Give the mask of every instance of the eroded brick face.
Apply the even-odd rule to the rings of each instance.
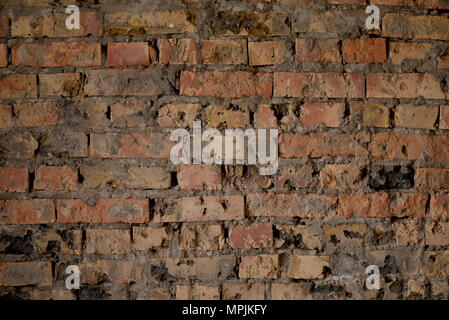
[[[103,299],[177,300],[397,299],[449,299],[449,0],[216,0],[123,1],[119,0],[2,0],[0,6],[0,299],[72,300]],[[194,121],[201,121],[202,128],[219,130],[278,129],[278,172],[260,176],[259,165],[172,163],[173,129],[184,129],[193,135]],[[82,276],[80,290],[67,290],[64,285],[68,265],[78,265]],[[80,6],[80,29],[67,30],[64,9],[69,4]],[[380,29],[367,30],[365,5],[378,5],[381,13]],[[380,270],[380,289],[367,290],[365,267],[376,264]]]

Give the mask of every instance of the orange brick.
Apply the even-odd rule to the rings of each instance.
[[[0,191],[9,192],[27,192],[29,184],[28,171],[26,168],[12,168],[0,167],[0,176],[2,177],[0,181]]]
[[[33,189],[38,190],[70,191],[76,191],[77,189],[78,174],[74,169],[67,166],[57,167],[51,167],[39,166],[35,171],[35,179]]]

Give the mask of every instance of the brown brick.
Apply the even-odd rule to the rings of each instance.
[[[362,98],[365,96],[364,83],[364,76],[360,74],[321,73],[305,73],[283,72],[276,72],[274,75],[274,91],[273,96],[278,97],[294,97],[317,98]]]
[[[0,263],[0,286],[22,286],[31,285],[48,286],[52,285],[52,267],[51,262],[32,261],[28,262],[4,262]]]
[[[64,13],[46,13],[41,16],[34,15],[32,16],[21,16],[13,19],[11,27],[11,37],[31,37],[35,38],[40,37],[85,37],[90,35],[95,36],[101,36],[102,32],[102,26],[101,15],[96,12],[80,12],[80,28],[71,30],[66,27],[66,20],[68,15]]]
[[[378,133],[373,135],[369,148],[371,154],[375,157],[386,159],[405,159],[416,160],[420,158],[424,151],[426,144],[425,136],[406,134],[391,134],[386,132],[384,133]]]
[[[61,300],[76,300],[76,296],[73,292],[68,290],[51,289],[49,290],[35,290],[33,293],[32,299],[35,300],[56,300],[54,301]]]
[[[53,200],[47,199],[31,199],[29,200],[0,200],[0,224],[44,224],[53,223],[55,220],[55,210]]]
[[[263,300],[265,297],[265,285],[262,283],[223,283],[223,300]]]
[[[14,126],[14,124],[12,112],[12,107],[8,105],[0,105],[0,129],[10,128],[10,127]]]
[[[223,255],[225,256],[205,257],[198,258],[166,259],[162,260],[169,274],[178,279],[195,279],[207,281],[214,281],[226,279],[234,274],[234,269],[237,261],[233,255]]]
[[[6,44],[2,43],[1,45],[0,43],[0,67],[6,67],[8,64],[8,49]]]
[[[177,177],[178,183],[181,189],[198,190],[220,190],[222,187],[222,179],[221,168],[220,166],[206,165],[180,165],[178,168]]]
[[[129,230],[117,229],[112,230],[108,229],[86,229],[86,254],[127,254],[131,252],[130,247],[131,243],[130,232]]]
[[[307,256],[291,255],[289,266],[287,272],[287,277],[297,279],[322,279],[325,271],[325,268],[329,268],[329,256]]]
[[[265,194],[251,194],[247,195],[247,212],[249,216],[262,216],[285,217],[294,217],[296,216],[304,218],[316,218],[333,215],[334,209],[337,202],[337,198],[323,195],[318,195],[310,194],[306,195],[292,194],[283,194],[267,193]]]
[[[443,69],[448,69],[449,67],[449,56],[440,56],[442,57],[438,57],[438,68]]]
[[[306,283],[290,283],[286,284],[280,283],[273,283],[271,286],[271,300],[311,300],[312,296],[310,292],[311,288],[310,284]]]
[[[3,136],[0,140],[0,155],[4,158],[25,159],[29,159],[33,158],[38,147],[38,143],[36,139],[28,132],[19,133],[11,132]]]
[[[0,176],[2,177],[0,181],[0,191],[7,192],[27,192],[29,184],[28,169],[26,168],[14,168],[0,167]]]
[[[167,104],[161,107],[158,111],[158,115],[157,122],[159,126],[164,127],[168,127],[187,128],[191,126],[195,120],[201,119],[201,115],[202,105],[197,103],[178,103],[174,104]]]
[[[216,128],[220,129],[227,128],[243,128],[247,127],[250,121],[250,116],[249,111],[247,107],[243,105],[228,107],[223,105],[216,104],[206,107],[206,120],[207,128]]]
[[[292,28],[293,32],[300,33],[323,34],[349,34],[353,33],[357,34],[361,30],[365,30],[365,21],[367,17],[365,10],[335,9],[330,10],[296,10],[292,16]]]
[[[344,114],[345,110],[345,105],[342,103],[333,103],[311,102],[305,102],[301,107],[301,116],[300,114],[301,123],[306,126],[316,126],[322,123],[328,127],[340,127],[343,121]]]
[[[174,144],[169,141],[169,137],[165,134],[157,133],[131,133],[127,134],[115,133],[108,133],[104,134],[91,134],[90,141],[91,152],[90,157],[107,158],[153,158],[158,159],[165,158],[169,158],[170,150]]]
[[[213,96],[221,98],[241,98],[247,96],[261,96],[265,98],[270,98],[272,93],[272,83],[270,74],[266,73],[253,73],[242,71],[207,71],[203,73],[198,73],[187,71],[182,71],[180,81],[180,94],[190,96]]]
[[[256,256],[243,256],[241,262],[239,266],[239,278],[242,279],[248,278],[259,279],[264,279],[277,278],[279,270],[279,255],[270,254],[260,254]]]
[[[176,285],[176,299],[179,300],[220,300],[219,288],[211,286],[193,285]]]
[[[30,43],[18,43],[12,47],[12,62],[14,66],[32,66],[47,67],[70,66],[77,66],[81,67],[94,66],[99,66],[101,63],[101,46],[99,43],[87,42],[60,42]]]
[[[320,178],[322,186],[330,189],[345,190],[357,190],[363,187],[364,183],[363,172],[362,174],[363,168],[362,167],[351,165],[339,165],[331,164],[325,166],[320,173]]]
[[[449,40],[449,22],[447,18],[442,16],[428,16],[422,15],[418,16],[405,14],[387,13],[382,17],[382,36],[386,37],[408,39],[422,39],[445,40]]]
[[[439,222],[433,221],[426,223],[425,227],[426,245],[435,246],[445,246],[449,245],[449,222]]]
[[[198,197],[188,197],[177,199],[155,199],[155,212],[153,222],[159,222],[208,221],[221,220],[238,220],[244,218],[244,203],[242,196],[202,196]]]
[[[225,242],[223,227],[220,225],[183,225],[180,232],[179,237],[179,248],[182,250],[221,250],[224,248]]]
[[[406,60],[419,60],[427,58],[431,54],[432,50],[432,44],[426,43],[416,43],[394,42],[390,42],[389,47],[390,53],[390,58],[394,65],[400,65]]]
[[[40,96],[43,97],[54,96],[58,96],[69,97],[78,95],[81,89],[82,83],[81,77],[80,73],[62,73],[60,74],[40,74],[39,76]]]
[[[275,242],[275,248],[298,248],[312,250],[319,250],[321,246],[320,243],[320,234],[321,230],[318,231],[316,227],[305,225],[276,225],[276,230],[278,231],[279,235]]]
[[[171,185],[171,177],[170,173],[167,168],[159,167],[141,167],[133,166],[128,169],[128,187],[136,189],[169,189]]]
[[[355,102],[350,105],[351,118],[356,120],[360,122],[364,126],[374,127],[389,128],[390,126],[390,111],[394,106],[390,104],[381,104],[369,102]]]
[[[36,243],[37,249],[39,253],[59,253],[64,254],[79,255],[81,254],[83,239],[83,231],[79,229],[80,230],[65,230],[61,231],[47,230],[43,230],[38,233],[36,239]]]
[[[338,46],[338,39],[328,39],[324,40],[312,39],[301,39],[297,38],[296,41],[296,56],[299,61],[304,62],[312,61],[315,62],[338,62],[341,60],[340,53]]]
[[[133,244],[134,250],[142,251],[146,251],[150,250],[159,249],[166,246],[171,237],[165,228],[141,227],[133,227]]]
[[[12,74],[0,78],[0,99],[4,99],[37,98],[37,82],[36,75],[28,74],[29,75],[21,74]]]
[[[224,64],[246,64],[248,63],[247,59],[248,55],[247,50],[247,43],[246,39],[230,40],[222,40],[204,40],[202,48],[202,58],[203,64],[209,65]]]
[[[44,155],[48,157],[68,157],[73,158],[88,157],[88,147],[87,149],[88,140],[86,134],[81,132],[77,132],[61,130],[57,130],[44,134],[40,141],[40,145],[39,148],[40,154]]]
[[[395,124],[397,127],[401,127],[423,129],[428,129],[430,130],[435,129],[438,116],[439,110],[438,106],[434,106],[430,107],[426,106],[417,106],[401,104],[395,107]]]
[[[235,249],[263,248],[268,248],[272,247],[273,243],[273,232],[271,224],[254,224],[247,226],[241,225],[237,225],[231,228],[229,232],[229,239],[231,247]]]
[[[8,16],[4,15],[5,14],[0,14],[0,38],[4,38],[8,35],[9,27],[9,20]]]
[[[101,199],[96,201],[95,204],[90,206],[81,200],[79,199],[65,199],[63,200],[57,200],[57,204],[58,222],[63,223],[141,223],[148,222],[149,218],[149,207],[148,200],[124,199]]]
[[[108,43],[107,50],[107,62],[109,66],[128,66],[141,65],[148,66],[150,62],[149,48],[148,43],[142,42],[126,42],[122,43]]]
[[[367,226],[363,224],[346,224],[332,225],[326,224],[323,229],[323,233],[327,244],[329,245],[333,244],[337,246],[340,246],[345,249],[355,247],[363,247],[364,241],[367,231]]]
[[[435,194],[431,196],[430,206],[429,213],[431,218],[434,219],[448,219],[449,217],[449,195],[445,194],[446,193],[443,193],[439,194]]]
[[[441,106],[440,107],[440,111],[439,124],[439,128],[442,129],[446,130],[449,129],[449,105],[443,105]]]
[[[66,166],[59,167],[39,166],[35,171],[35,178],[34,182],[33,189],[38,190],[65,191],[77,191],[77,186],[78,176],[77,171],[73,168]]]
[[[449,191],[449,169],[425,168],[416,168],[414,178],[415,185],[419,191]]]
[[[84,88],[85,93],[89,96],[150,96],[162,94],[170,94],[172,90],[167,79],[160,70],[154,69],[137,70],[133,69],[115,69],[113,70],[90,70],[86,72],[87,76],[87,81]]]
[[[157,44],[159,51],[159,63],[163,64],[182,65],[193,65],[198,64],[199,60],[199,51],[193,39],[159,39]]]
[[[275,65],[283,63],[286,50],[285,40],[281,40],[279,41],[272,41],[252,42],[248,42],[249,65],[253,66]]]
[[[59,114],[58,103],[57,101],[45,101],[41,102],[28,102],[24,103],[14,104],[13,107],[14,118],[16,126],[23,127],[43,126],[54,125],[57,123]]]
[[[345,39],[342,44],[342,49],[343,55],[345,62],[350,63],[378,63],[387,61],[386,50],[386,43],[385,39],[375,38],[365,38],[363,39]]]
[[[254,114],[254,124],[256,128],[276,128],[277,126],[277,120],[274,111],[271,107],[270,105],[258,105],[257,108],[256,112]]]
[[[170,10],[168,11],[144,11],[139,13],[119,11],[105,14],[104,27],[105,28],[104,35],[111,36],[127,35],[129,36],[151,34],[175,34],[195,32],[197,31],[195,20],[196,20],[194,12],[187,10]]]

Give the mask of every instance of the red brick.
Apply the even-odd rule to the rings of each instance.
[[[57,167],[51,167],[39,166],[35,171],[35,178],[34,182],[33,189],[38,190],[66,191],[76,191],[77,187],[78,175],[76,170],[72,168],[67,166]]]
[[[443,92],[439,81],[431,74],[417,74],[415,73],[393,74],[372,73],[367,75],[367,98],[418,98],[422,97],[428,99],[445,99],[448,93]]]
[[[8,16],[4,15],[5,14],[0,14],[0,38],[4,38],[8,35],[9,27],[9,20]]]
[[[193,39],[159,39],[157,43],[159,51],[159,63],[163,64],[184,65],[193,65],[198,64],[199,58],[199,51]]]
[[[101,36],[102,32],[102,27],[101,14],[94,12],[80,12],[80,28],[71,30],[66,27],[66,20],[68,15],[64,13],[46,13],[41,16],[34,15],[30,16],[22,16],[18,17],[12,21],[11,32],[11,37],[83,37],[91,35],[94,36]]]
[[[244,218],[244,202],[242,196],[202,196],[198,197],[188,197],[176,199],[155,199],[155,211],[153,221],[157,223],[159,222],[198,221],[231,220],[238,220]]]
[[[91,149],[90,154],[91,157],[108,158],[157,158],[155,159],[169,158],[170,150],[174,143],[170,142],[169,138],[166,134],[156,133],[132,133],[128,134],[112,133],[108,133],[106,134],[91,134],[90,145]]]
[[[246,39],[230,40],[224,40],[220,39],[218,40],[204,40],[202,48],[202,58],[203,64],[209,65],[222,64],[248,64],[247,59],[248,55],[247,50],[247,43]]]
[[[180,81],[180,94],[190,96],[213,96],[223,98],[241,98],[247,96],[261,96],[265,98],[270,98],[272,93],[272,83],[270,74],[266,73],[253,73],[242,71],[207,71],[203,73],[198,73],[187,71],[182,71]]]
[[[429,213],[431,218],[436,220],[437,219],[449,219],[449,194],[445,193],[438,193],[440,194],[435,194],[431,196],[430,207]]]
[[[281,194],[269,193],[261,194],[251,194],[247,195],[247,212],[249,216],[262,216],[285,217],[318,218],[334,215],[335,208],[337,203],[337,198],[329,196],[309,194],[308,195],[290,194]]]
[[[90,70],[86,72],[87,77],[87,81],[84,88],[85,93],[89,96],[154,96],[162,94],[169,94],[173,91],[168,81],[161,70],[153,69],[138,70],[132,69],[116,69],[112,70]]]
[[[364,82],[364,76],[360,74],[321,73],[304,73],[282,72],[276,72],[274,75],[274,91],[273,95],[276,97],[294,97],[317,98],[363,98],[365,95]]]
[[[149,48],[148,43],[142,42],[131,42],[127,43],[108,43],[107,52],[107,62],[109,66],[126,66],[141,65],[148,66],[150,63]]]
[[[385,133],[377,133],[372,135],[372,139],[369,148],[372,156],[385,159],[402,159],[417,160],[422,156],[426,146],[425,136],[406,134],[392,134],[384,132]]]
[[[28,74],[29,75],[19,74],[12,74],[0,78],[0,99],[9,99],[32,98],[37,98],[37,82],[36,75]]]
[[[99,66],[101,63],[101,46],[99,43],[87,42],[47,42],[43,43],[18,43],[12,47],[12,62],[14,66],[32,66],[47,67],[70,66],[78,66],[82,67],[93,66]]]
[[[51,125],[55,125],[58,120],[58,103],[55,101],[45,101],[41,102],[29,102],[17,104],[13,104],[13,111],[14,115],[15,125],[21,127],[46,126]]]
[[[55,210],[53,200],[47,199],[31,199],[29,200],[0,200],[0,224],[44,224],[53,223],[55,220]]]
[[[8,49],[6,44],[2,43],[1,45],[0,43],[0,67],[6,67],[8,64]]]
[[[29,184],[28,174],[28,170],[25,168],[14,168],[0,167],[0,176],[2,177],[0,181],[0,191],[9,192],[27,192]]]
[[[425,215],[428,196],[425,194],[397,193],[392,195],[385,193],[379,193],[367,194],[360,193],[356,194],[339,195],[339,201],[338,214],[346,217],[353,216],[359,216],[371,218],[405,217],[424,217]]]
[[[220,166],[206,165],[180,165],[178,169],[177,176],[178,183],[181,189],[198,190],[220,190],[222,186],[222,179],[221,168]]]
[[[342,49],[343,55],[345,62],[350,63],[356,62],[365,63],[373,63],[384,62],[387,60],[386,49],[386,43],[385,39],[375,38],[366,38],[362,39],[345,39],[342,44]]]
[[[366,133],[359,133],[354,135],[350,134],[342,134],[324,133],[304,135],[300,135],[295,133],[290,134],[280,134],[279,139],[279,156],[282,158],[300,158],[304,157],[319,158],[325,156],[330,156],[334,157],[340,155],[348,155],[363,156],[368,155],[368,151],[363,145],[370,140]]]
[[[0,129],[3,129],[12,127],[14,124],[12,112],[12,107],[8,105],[0,105]]]
[[[340,56],[340,52],[338,46],[338,39],[328,39],[324,40],[312,39],[301,39],[297,38],[296,41],[296,56],[299,61],[304,62],[312,61],[315,62],[338,62],[341,60]]]
[[[441,16],[420,15],[420,16],[415,15],[388,13],[382,17],[382,36],[384,37],[408,39],[422,39],[445,40],[449,40],[449,21],[447,17]]]
[[[231,228],[229,232],[229,239],[231,247],[235,249],[265,248],[269,248],[273,246],[273,230],[271,224],[253,224],[248,226],[241,225],[237,225]]]
[[[0,262],[0,286],[24,286],[31,285],[48,286],[52,285],[52,266],[51,262],[45,261],[31,261],[27,262]]]
[[[271,107],[270,105],[258,105],[256,111],[254,115],[254,124],[256,128],[276,128],[277,126],[277,120],[274,111]]]
[[[281,40],[279,41],[274,41],[252,42],[248,42],[249,64],[253,66],[274,65],[283,63],[286,50],[285,40]]]
[[[57,200],[57,218],[59,223],[144,223],[149,221],[149,207],[148,200],[126,199],[99,199],[92,205],[87,204],[80,199],[66,199],[62,200]]]
[[[300,119],[302,124],[306,126],[316,126],[322,123],[328,127],[340,127],[343,121],[344,114],[345,110],[345,105],[342,103],[333,103],[311,102],[305,102],[301,107],[301,112]]]

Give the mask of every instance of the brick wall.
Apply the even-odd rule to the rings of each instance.
[[[449,17],[448,0],[303,0],[217,1],[199,0],[139,1],[132,5],[123,0],[2,0],[0,16],[0,297],[11,299],[415,299],[449,298]],[[279,169],[276,175],[260,176],[257,166],[173,165],[170,160],[170,131],[176,128],[191,128],[195,119],[212,128],[279,128]],[[78,265],[81,272],[81,289],[72,291],[65,289],[66,266]],[[82,13],[80,30],[67,30],[65,7],[77,3]],[[367,30],[365,7],[369,4],[381,7],[381,30]],[[380,290],[366,290],[366,266],[378,265],[381,275]]]

